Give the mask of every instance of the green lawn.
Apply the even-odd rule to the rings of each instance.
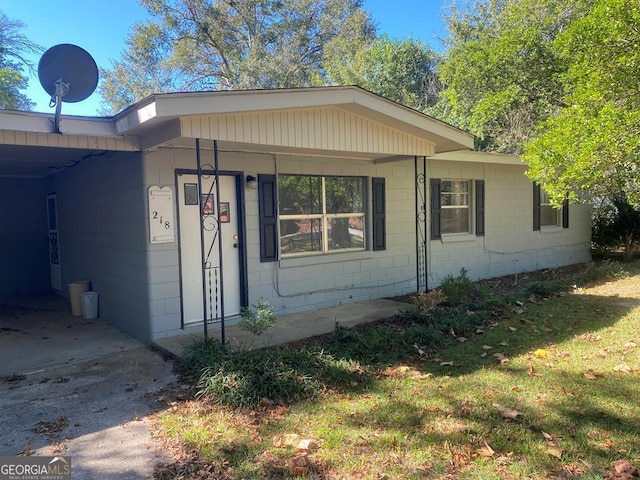
[[[557,294],[546,297],[526,294],[495,297],[488,294],[486,285],[477,287],[481,298],[462,306],[438,307],[420,315],[408,311],[404,319],[354,330],[340,331],[318,344],[253,352],[226,352],[201,346],[189,365],[196,370],[207,364],[210,382],[200,381],[201,397],[172,403],[156,417],[156,436],[177,462],[157,472],[157,478],[274,479],[293,478],[292,471],[306,478],[357,479],[408,479],[435,478],[486,479],[605,478],[615,460],[640,465],[640,264],[621,267],[610,266],[553,286]],[[234,392],[260,391],[255,398]],[[562,293],[575,281],[581,287]],[[589,286],[584,281],[601,278]]]

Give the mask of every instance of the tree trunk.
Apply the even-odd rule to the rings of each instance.
[[[625,235],[624,254],[624,258],[626,262],[632,262],[635,249],[635,243],[633,233],[626,233]]]

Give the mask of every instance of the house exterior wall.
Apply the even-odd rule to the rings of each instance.
[[[196,170],[196,155],[193,149],[161,149],[143,154],[119,153],[93,157],[53,177],[40,190],[42,225],[46,226],[45,193],[57,193],[64,294],[68,294],[66,284],[75,280],[90,280],[94,290],[100,294],[100,316],[144,341],[185,333],[181,326],[179,231],[174,242],[150,244],[147,190],[152,185],[171,186],[176,200],[176,170]],[[416,291],[415,176],[413,160],[378,164],[366,161],[296,155],[277,155],[220,151],[219,169],[248,175],[273,174],[341,175],[386,178],[386,249],[282,259],[276,262],[260,262],[258,191],[245,188],[244,201],[248,300],[251,305],[262,297],[281,315]],[[570,229],[552,228],[532,231],[533,202],[531,182],[524,176],[525,166],[446,161],[427,159],[427,178],[485,180],[485,235],[444,236],[442,240],[428,240],[428,280],[430,289],[436,287],[446,275],[457,275],[462,267],[466,269],[470,278],[477,279],[589,261],[590,215],[588,206],[570,206]],[[213,163],[212,151],[202,151],[202,163]],[[366,234],[370,244],[371,226],[369,217]],[[203,327],[192,327],[190,331],[198,331]]]
[[[57,193],[62,280],[63,290],[59,293],[68,297],[67,284],[72,281],[91,280],[92,290],[99,293],[99,314],[101,318],[131,333],[139,339],[147,341],[151,338],[149,288],[149,273],[147,267],[148,246],[146,192],[143,176],[141,155],[137,153],[109,153],[91,157],[66,170],[51,177],[49,191]]]
[[[555,227],[543,227],[538,231],[533,230],[533,205],[532,182],[525,176],[526,166],[483,163],[440,161],[427,159],[428,178],[472,180],[485,180],[485,236],[478,236],[474,234],[443,236],[442,240],[428,240],[428,280],[429,288],[437,287],[446,275],[458,276],[461,268],[466,268],[469,278],[475,280],[590,261],[591,214],[589,205],[571,205],[569,213],[569,228]]]
[[[272,305],[277,314],[291,313],[408,292],[415,290],[415,218],[413,214],[413,161],[376,165],[370,162],[312,157],[247,153],[219,152],[219,166],[221,170],[242,172],[243,176],[274,173],[382,177],[387,178],[386,193],[388,212],[395,211],[395,215],[388,214],[387,233],[387,249],[383,251],[368,251],[283,260],[266,263],[260,263],[258,191],[245,189],[245,210],[248,293],[249,305],[262,297]],[[179,251],[177,243],[149,246],[150,318],[153,339],[182,333],[180,316]],[[195,151],[164,149],[145,154],[145,186],[156,185],[175,186],[175,169],[196,169]],[[204,151],[202,163],[213,163],[211,152]]]
[[[41,178],[23,178],[8,177],[0,179],[0,257],[0,295],[37,293],[47,291],[50,287],[49,257],[45,181]]]
[[[248,292],[249,305],[263,298],[273,306],[276,314],[294,313],[370,299],[405,294],[416,290],[415,177],[413,160],[382,164],[347,159],[232,152],[219,153],[220,170],[240,172],[244,175],[281,174],[336,175],[386,178],[386,250],[357,252],[282,259],[276,262],[260,263],[258,191],[244,190]],[[570,206],[570,229],[554,228],[532,231],[533,208],[532,183],[524,176],[525,166],[428,160],[428,178],[484,180],[486,191],[485,236],[467,235],[428,241],[428,279],[430,288],[436,287],[446,275],[457,275],[461,268],[466,268],[471,279],[476,279],[588,261],[590,257],[590,212],[587,206]],[[150,337],[155,338],[183,333],[180,323],[179,247],[174,243],[148,246]],[[152,185],[175,186],[175,169],[196,169],[195,150],[165,149],[144,154],[145,189]],[[202,163],[213,163],[211,151],[203,151]],[[369,223],[366,236],[371,239],[371,227]]]

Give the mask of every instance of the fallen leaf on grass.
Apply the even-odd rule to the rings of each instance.
[[[294,457],[290,459],[289,464],[289,471],[291,475],[297,476],[306,475],[309,470],[309,463],[306,454],[302,454]]]
[[[559,459],[562,459],[563,451],[563,449],[555,445],[548,445],[547,448],[547,453]]]
[[[489,350],[493,348],[493,347],[488,345],[484,345],[483,344],[482,349],[487,350]]]
[[[637,468],[627,460],[619,460],[612,462],[611,467],[612,465],[614,472],[607,472],[607,478],[611,479],[620,480],[631,480],[632,478],[636,478],[640,476],[640,470]]]
[[[625,363],[621,363],[613,367],[613,369],[614,371],[622,373],[627,374],[631,372],[631,368]]]
[[[502,353],[497,353],[493,354],[494,359],[495,358],[499,361],[501,365],[504,365],[509,363],[509,359]]]
[[[452,361],[441,361],[440,364],[440,366],[454,366],[454,362]]]
[[[548,351],[543,349],[538,349],[534,351],[533,354],[536,358],[546,358],[548,354]]]
[[[591,380],[595,380],[599,377],[598,376],[592,369],[589,369],[583,374],[586,379]]]
[[[562,459],[563,449],[557,445],[556,440],[553,436],[541,430],[542,435],[543,435],[547,442],[547,453],[559,459]]]
[[[586,339],[588,341],[593,343],[601,340],[601,337],[598,335],[593,334],[589,332],[588,332],[581,335],[580,338]]]
[[[289,447],[295,447],[297,450],[310,451],[316,450],[318,447],[318,443],[314,439],[301,436],[297,434],[285,434],[283,435],[276,435],[273,439],[273,444],[276,448]]]
[[[489,458],[493,456],[495,452],[487,442],[485,440],[484,445],[485,446],[480,447],[476,450],[476,454],[481,457]]]
[[[533,366],[534,365],[530,365],[529,369],[527,373],[528,376],[536,377],[540,377],[544,375],[542,374],[537,372]]]
[[[522,414],[518,411],[514,409],[509,408],[496,403],[492,405],[500,412],[501,416],[505,419],[509,419],[513,420],[517,419],[518,416],[522,416]]]

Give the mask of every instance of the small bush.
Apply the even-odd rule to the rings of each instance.
[[[466,303],[473,288],[473,284],[467,275],[468,271],[464,268],[462,268],[458,276],[454,276],[450,274],[444,277],[441,283],[440,288],[451,305],[456,306]]]
[[[523,293],[528,296],[541,297],[549,297],[562,292],[565,292],[571,289],[571,285],[567,281],[561,280],[549,280],[545,281],[538,281],[532,282],[526,285]]]
[[[427,314],[437,308],[447,300],[446,296],[441,289],[436,289],[426,292],[419,292],[416,296],[417,315],[422,315]]]
[[[261,297],[256,304],[252,305],[252,308],[245,307],[241,309],[241,320],[237,323],[238,327],[255,335],[259,336],[271,328],[276,325],[276,315],[274,314],[272,306]]]

